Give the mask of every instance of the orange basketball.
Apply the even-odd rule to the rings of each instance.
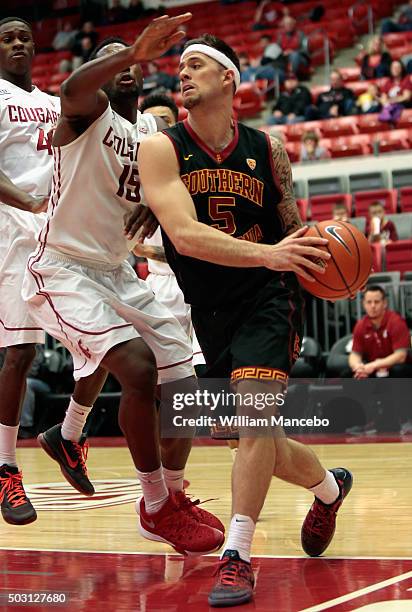
[[[299,277],[300,284],[314,296],[329,300],[341,299],[354,297],[359,289],[365,285],[370,274],[372,266],[372,253],[370,245],[365,235],[348,222],[327,220],[310,227],[304,236],[317,236],[328,239],[328,245],[320,248],[328,250],[331,256],[327,263],[326,271],[323,275],[310,271],[311,275],[315,277],[316,282],[309,282],[305,279]]]

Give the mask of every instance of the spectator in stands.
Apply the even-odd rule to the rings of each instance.
[[[339,221],[348,222],[348,218],[347,209],[344,203],[337,203],[333,205],[332,214],[333,221],[334,220]]]
[[[364,379],[370,377],[412,377],[412,365],[408,353],[410,346],[410,334],[405,320],[397,313],[388,309],[385,291],[378,285],[371,285],[366,288],[363,297],[363,306],[366,312],[365,316],[357,322],[353,331],[353,345],[348,360],[351,377],[358,379]]]
[[[285,75],[286,71],[287,61],[286,57],[282,53],[282,49],[278,44],[273,42],[271,36],[267,35],[263,35],[260,39],[260,44],[262,48],[262,55],[260,61],[261,70],[260,71],[261,76],[258,78],[266,78],[271,81],[279,79],[280,84],[284,82]]]
[[[88,38],[92,41],[93,48],[96,46],[98,38],[98,34],[94,27],[93,23],[90,21],[86,21],[88,22],[83,23],[81,30],[77,33],[74,40],[74,44],[73,51],[81,51],[81,42],[84,38]]]
[[[280,21],[282,17],[289,15],[289,9],[283,5],[281,1],[261,0],[257,7],[254,18],[253,30],[271,29],[276,27],[276,26]]]
[[[330,82],[331,86],[329,90],[320,94],[316,102],[316,106],[312,106],[307,110],[306,117],[307,120],[333,118],[349,115],[354,111],[354,95],[351,89],[344,86],[342,76],[338,70],[332,70],[330,77]]]
[[[380,242],[384,244],[398,240],[398,237],[395,225],[393,222],[385,217],[385,211],[384,206],[381,202],[377,201],[370,204],[368,210],[369,213],[365,229],[365,233],[370,242]]]
[[[178,115],[179,113],[178,108],[173,98],[164,94],[153,94],[145,97],[139,107],[140,112],[143,113],[150,108],[149,112],[161,118],[171,127],[178,121]]]
[[[391,19],[383,19],[381,29],[382,34],[408,31],[412,30],[412,0],[409,0],[408,4],[403,7],[397,22],[396,22]]]
[[[279,32],[277,42],[282,50],[282,54],[287,60],[290,70],[300,77],[304,75],[306,69],[309,65],[310,60],[309,60],[307,40],[303,32],[296,28],[296,20],[291,16],[287,16],[283,18],[281,31]]]
[[[375,113],[381,111],[380,94],[380,89],[376,83],[369,83],[367,91],[363,93],[357,98],[356,105],[357,111],[361,114]]]
[[[72,25],[69,21],[63,23],[63,28],[57,32],[53,39],[52,44],[53,49],[57,51],[70,50],[74,42],[75,37],[78,32],[77,30],[73,30]]]
[[[106,12],[105,23],[111,25],[126,22],[130,18],[128,15],[128,10],[122,5],[121,0],[111,0],[111,4]]]
[[[132,21],[141,18],[146,12],[146,10],[141,0],[130,0],[130,2],[129,6],[127,10],[128,20]]]
[[[328,158],[329,154],[327,150],[323,147],[319,145],[319,137],[316,131],[306,131],[302,137],[302,141],[300,157],[300,161],[303,162],[314,161]]]
[[[148,74],[144,77],[143,88],[144,93],[153,93],[158,90],[173,92],[177,90],[178,86],[178,79],[175,75],[170,75],[160,70],[156,62],[147,62],[147,68]]]
[[[369,41],[367,53],[363,56],[361,66],[361,78],[367,80],[376,78],[389,77],[390,73],[391,57],[385,46],[383,38],[380,36],[373,36]]]
[[[304,86],[299,84],[295,73],[288,73],[285,78],[284,89],[272,109],[272,114],[268,119],[267,123],[270,125],[277,124],[291,124],[304,121],[306,109],[311,103],[311,95],[309,90]]]
[[[382,94],[380,99],[382,106],[382,110],[379,116],[380,121],[387,121],[394,124],[400,118],[403,108],[409,107],[412,97],[412,86],[410,76],[406,75],[406,70],[401,61],[393,60],[390,68],[391,76],[387,84],[382,85],[381,90]]]
[[[257,66],[253,66],[247,53],[243,52],[244,53],[239,53],[238,58],[239,56],[240,72],[241,82],[252,82],[256,79]]]

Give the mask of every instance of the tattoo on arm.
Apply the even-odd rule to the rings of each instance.
[[[271,146],[271,150],[274,168],[277,178],[277,183],[283,198],[277,207],[277,211],[280,218],[283,231],[286,235],[293,233],[303,225],[300,216],[293,190],[293,185],[291,168],[289,158],[282,142],[275,138],[270,136]]]
[[[139,257],[143,257],[165,263],[167,263],[167,260],[165,256],[165,252],[163,247],[145,245],[137,244],[133,249],[134,254]]]

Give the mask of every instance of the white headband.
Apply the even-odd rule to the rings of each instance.
[[[208,56],[215,60],[222,65],[227,69],[233,71],[234,75],[235,89],[237,90],[240,84],[240,73],[235,65],[226,55],[214,48],[208,45],[204,44],[197,44],[197,43],[187,47],[183,52],[181,56],[181,61],[190,53],[194,52],[198,52]]]

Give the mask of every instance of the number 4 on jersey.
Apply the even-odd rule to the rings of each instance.
[[[46,134],[45,129],[39,128],[39,134],[37,144],[37,151],[41,151],[47,149],[49,155],[52,155],[53,152],[52,147],[52,141],[54,129],[49,130]]]

